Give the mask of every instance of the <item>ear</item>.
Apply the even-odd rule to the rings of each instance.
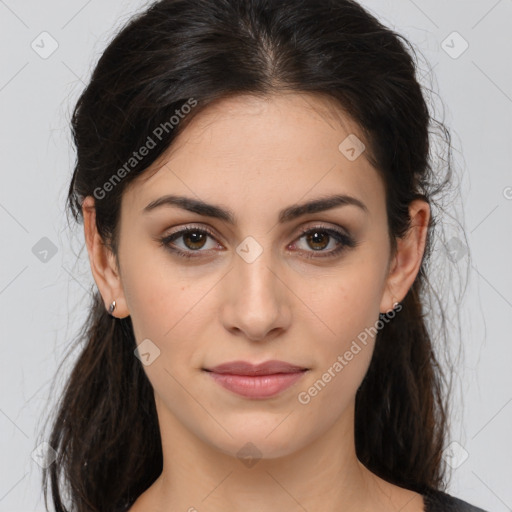
[[[385,291],[382,297],[380,308],[380,313],[385,313],[391,310],[395,302],[401,302],[412,285],[419,271],[426,244],[426,240],[430,218],[430,208],[428,203],[420,198],[411,202],[409,206],[409,214],[411,221],[410,227],[404,238],[397,239],[397,249],[390,266],[390,270],[386,282]]]
[[[129,316],[129,312],[127,308],[120,275],[114,255],[112,251],[104,242],[97,230],[95,205],[93,196],[87,196],[82,203],[82,210],[84,222],[84,234],[92,273],[99,291],[103,299],[107,311],[112,301],[116,302],[115,310],[113,311],[112,316],[123,318]]]

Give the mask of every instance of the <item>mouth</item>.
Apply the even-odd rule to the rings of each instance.
[[[290,387],[303,377],[310,369],[284,362],[272,360],[257,365],[242,361],[236,361],[219,365],[210,369],[206,368],[201,369],[208,374],[218,384],[229,391],[243,397],[255,399],[266,399],[277,395]]]

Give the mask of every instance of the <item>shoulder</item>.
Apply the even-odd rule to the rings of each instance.
[[[425,512],[488,512],[458,498],[439,490],[429,489],[422,493],[423,494],[425,506]]]

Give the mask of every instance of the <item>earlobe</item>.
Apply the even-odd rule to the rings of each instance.
[[[116,305],[116,300],[112,301],[108,309],[109,314],[112,315],[115,309]]]
[[[110,248],[104,242],[97,230],[96,221],[96,214],[93,196],[87,196],[82,203],[82,211],[84,223],[84,234],[92,273],[96,284],[105,304],[105,308],[112,317],[115,309],[115,316],[119,318],[123,318],[130,315],[127,308],[119,270],[118,270],[115,256]]]
[[[420,198],[411,202],[409,207],[410,227],[408,231],[404,237],[397,239],[397,249],[387,279],[385,292],[383,295],[380,307],[381,312],[386,312],[392,309],[392,304],[402,301],[413,284],[419,271],[425,250],[429,224],[430,220],[430,208],[428,203]]]

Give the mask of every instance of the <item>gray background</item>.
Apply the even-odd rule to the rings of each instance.
[[[144,4],[140,1],[116,0],[28,1],[0,0],[0,69],[1,147],[0,226],[1,243],[0,286],[1,343],[0,376],[1,393],[0,406],[0,511],[43,511],[37,448],[41,442],[42,417],[59,390],[50,395],[50,383],[65,350],[84,318],[84,307],[92,282],[80,227],[69,230],[64,216],[64,200],[74,159],[68,126],[71,109],[99,56],[117,27]],[[433,86],[443,100],[445,120],[454,135],[455,159],[461,175],[460,189],[468,247],[457,236],[451,246],[454,265],[467,264],[469,271],[468,288],[461,308],[463,356],[457,363],[450,447],[445,454],[453,468],[449,492],[490,511],[512,510],[512,373],[510,369],[512,357],[512,273],[510,269],[512,242],[512,88],[511,53],[512,0],[447,1],[365,0],[363,4],[389,26],[408,37],[427,59],[435,75],[432,80],[424,62],[424,82]],[[51,55],[45,55],[55,44],[59,45]],[[455,337],[450,343],[458,347]]]

